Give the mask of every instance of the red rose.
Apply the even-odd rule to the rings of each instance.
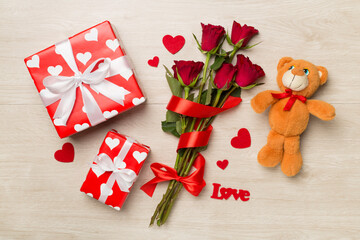
[[[259,78],[265,76],[265,74],[262,68],[258,65],[252,63],[249,58],[244,56],[245,55],[239,54],[241,55],[237,55],[237,64],[236,62],[237,74],[235,80],[236,84],[240,86],[241,87],[245,87],[252,84]]]
[[[171,66],[174,71],[174,77],[178,80],[180,81],[183,86],[188,86],[193,87],[196,83],[204,64],[203,62],[199,62],[189,61],[179,60],[181,61],[174,61],[175,65]]]
[[[206,25],[205,26],[202,22],[201,24],[202,28],[202,34],[201,49],[204,51],[208,51],[208,52],[216,48],[219,44],[221,40],[225,34],[225,29],[221,26],[215,26],[210,24]]]
[[[217,87],[215,88],[226,90],[230,88],[234,75],[237,70],[232,64],[228,63],[224,63],[221,67],[216,73],[214,80],[214,85]]]
[[[242,26],[238,23],[235,20],[233,23],[231,35],[231,42],[235,45],[242,39],[244,39],[242,44],[238,47],[245,47],[253,36],[256,34],[258,34],[258,30],[251,26],[247,26],[246,24],[243,26]]]

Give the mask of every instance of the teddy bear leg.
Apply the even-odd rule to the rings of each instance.
[[[280,163],[283,157],[284,140],[284,136],[278,133],[273,130],[271,130],[268,136],[267,140],[267,144],[262,148],[258,154],[258,161],[262,166],[267,167],[274,167]]]
[[[299,172],[302,167],[302,157],[300,151],[300,136],[296,136],[292,137],[286,137],[284,143],[284,156],[281,164],[281,168],[284,174],[290,177],[295,175]]]

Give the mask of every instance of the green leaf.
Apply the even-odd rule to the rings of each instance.
[[[246,90],[256,87],[257,86],[265,84],[263,83],[255,83],[250,85],[249,85],[245,87],[239,87],[242,89],[246,89]]]
[[[209,105],[211,102],[212,85],[213,81],[212,76],[212,70],[210,73],[210,81],[208,82],[208,86],[206,94],[205,105]]]
[[[180,82],[176,79],[167,74],[166,73],[166,77],[171,91],[173,95],[180,97],[182,96],[183,87],[182,89]]]
[[[180,136],[182,132],[182,125],[180,120],[179,119],[176,123],[176,130],[179,135]]]
[[[206,150],[208,145],[200,147],[197,147],[197,151],[199,152],[204,151]]]
[[[207,90],[206,90],[204,91],[203,91],[200,101],[201,104],[205,104],[207,96]]]
[[[259,42],[255,44],[250,46],[243,47],[240,49],[245,49],[243,50],[248,49],[249,49],[253,47],[254,47],[262,42],[261,40],[260,42]]]
[[[234,49],[235,48],[239,49],[242,45],[245,39],[245,38],[241,39],[234,45]]]
[[[223,56],[216,56],[215,59],[214,63],[212,64],[210,68],[216,71],[220,68],[225,60],[225,57]]]
[[[171,134],[177,137],[180,137],[180,135],[177,131],[176,128],[176,122],[169,122],[164,121],[160,122],[162,123],[162,129],[163,131]]]
[[[202,51],[201,46],[196,36],[195,35],[194,33],[193,35],[194,39],[195,39],[200,51]]]
[[[193,93],[189,94],[188,98],[187,99],[187,100],[192,101],[194,100],[194,95],[196,94]]]
[[[229,45],[234,46],[234,45],[231,40],[230,36],[227,34],[226,35],[226,39]]]
[[[179,120],[180,118],[180,114],[177,113],[169,110],[166,113],[166,122],[175,122]]]
[[[166,70],[167,74],[169,74],[173,79],[174,77],[170,70],[164,65],[163,65]]]
[[[234,97],[241,97],[241,88],[239,87],[235,89],[230,95]]]

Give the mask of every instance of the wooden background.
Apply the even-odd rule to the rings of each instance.
[[[360,1],[247,1],[189,1],[133,1],[87,0],[79,1],[1,0],[0,5],[0,187],[0,239],[250,239],[360,239],[360,145],[360,92],[359,68],[360,54]],[[170,94],[161,65],[171,66],[174,59],[189,59],[204,60],[204,56],[198,52],[191,34],[201,35],[200,22],[224,25],[230,31],[233,19],[257,27],[261,33],[252,42],[263,41],[260,45],[244,53],[266,71],[265,85],[243,93],[243,103],[236,109],[223,114],[214,122],[214,130],[208,150],[204,154],[207,160],[205,178],[208,185],[197,199],[183,190],[165,227],[148,227],[150,218],[167,185],[161,184],[151,199],[138,188],[153,176],[148,166],[156,160],[173,166],[177,139],[162,132],[160,126]],[[59,140],[23,62],[25,57],[104,20],[110,20],[116,28],[135,67],[138,79],[148,99],[145,104],[111,120],[68,139]],[[269,129],[267,114],[256,115],[248,104],[252,96],[265,89],[278,89],[275,83],[277,61],[284,56],[306,59],[316,64],[326,66],[329,72],[329,81],[314,97],[335,105],[337,116],[333,121],[325,122],[312,117],[307,131],[303,134],[301,148],[305,166],[296,178],[287,178],[279,168],[265,169],[257,163],[256,154],[265,143]],[[123,209],[117,212],[86,196],[79,189],[89,169],[88,165],[95,155],[107,131],[112,127],[152,147],[151,154]],[[214,181],[226,187],[246,189],[252,194],[249,202],[216,200],[210,198]],[[184,48],[174,56],[164,49],[161,40],[165,34],[182,35],[187,39]],[[65,164],[55,161],[52,154],[67,141],[73,142],[76,150],[74,163]],[[230,139],[243,127],[248,128],[252,137],[252,147],[239,150],[230,147]],[[216,166],[216,160],[228,159],[231,163],[224,172]],[[160,57],[159,68],[148,67],[147,60],[156,55]]]

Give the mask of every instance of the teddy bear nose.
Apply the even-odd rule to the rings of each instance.
[[[298,68],[293,68],[291,71],[291,73],[295,75],[302,76],[305,74],[303,70]]]

